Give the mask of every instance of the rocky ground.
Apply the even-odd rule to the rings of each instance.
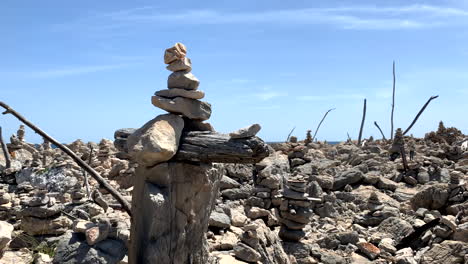
[[[307,142],[271,144],[271,155],[255,165],[226,164],[218,167],[223,172],[217,204],[211,215],[207,236],[214,263],[468,263],[468,151],[459,145],[463,135],[449,137],[442,133],[434,132],[421,139],[403,138],[408,153],[406,164],[401,157],[393,156],[391,142],[368,140],[358,147],[355,142],[345,142],[335,145]],[[2,176],[0,187],[0,232],[1,263],[125,263],[130,232],[130,219],[117,202],[90,177],[88,194],[85,174],[74,162],[59,150],[52,148],[46,143],[38,147],[15,138],[8,146],[13,159],[11,168],[5,169],[5,159],[0,153],[0,172]],[[126,154],[125,137],[129,131],[116,131],[115,141],[103,140],[98,144],[76,141],[68,146],[112,184],[117,189],[131,201],[132,179],[136,165]],[[416,154],[410,161],[410,150]]]

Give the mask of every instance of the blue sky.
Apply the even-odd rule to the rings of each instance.
[[[432,94],[441,96],[431,103],[412,130],[413,135],[420,136],[436,128],[441,119],[448,126],[455,126],[468,134],[468,1],[262,1],[27,1],[6,0],[0,2],[0,98],[58,140],[68,142],[78,139],[97,141],[102,138],[112,138],[116,128],[138,127],[163,112],[151,105],[150,98],[156,90],[165,89],[168,72],[163,62],[163,51],[178,41],[185,44],[193,64],[193,73],[201,80],[200,89],[206,92],[205,100],[212,104],[213,113],[210,121],[218,131],[226,133],[253,123],[262,124],[260,136],[268,141],[282,141],[295,125],[294,135],[303,138],[307,129],[314,130],[327,109],[336,108],[325,120],[317,136],[319,140],[345,140],[347,132],[357,139],[361,119],[363,98],[367,98],[367,115],[364,136],[380,137],[372,122],[377,121],[389,137],[392,76],[392,60],[397,63],[395,127],[406,128],[421,107]],[[19,122],[11,116],[0,116],[0,122],[6,139],[18,128]],[[34,143],[42,140],[29,130],[26,139]]]

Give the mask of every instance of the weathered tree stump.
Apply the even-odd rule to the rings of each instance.
[[[219,190],[219,185],[222,174],[222,170],[210,162],[245,163],[255,163],[268,156],[268,147],[262,140],[257,137],[238,139],[232,139],[225,135],[213,132],[198,132],[185,133],[181,139],[178,152],[170,161],[159,164],[153,167],[147,167],[140,165],[135,174],[132,204],[132,216],[131,239],[129,250],[129,264],[146,263],[180,263],[203,264],[208,262],[207,242],[205,236],[208,226],[210,213],[214,207]]]
[[[208,253],[204,237],[208,227],[210,213],[214,206],[220,180],[223,172],[210,164],[191,164],[179,162],[166,162],[151,168],[141,167],[137,169],[132,204],[133,217],[131,231],[131,242],[129,250],[129,263],[207,263]]]

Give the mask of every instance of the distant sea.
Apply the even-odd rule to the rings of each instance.
[[[340,143],[342,141],[327,141],[327,144],[331,145],[335,145]],[[268,144],[275,144],[284,143],[286,142],[265,142]]]

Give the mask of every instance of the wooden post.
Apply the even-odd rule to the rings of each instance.
[[[400,153],[402,158],[402,161],[405,173],[408,172],[409,168],[406,157],[406,153],[403,145],[402,147],[401,145],[400,149]]]
[[[333,109],[329,109],[324,115],[322,119],[318,125],[311,142],[313,142],[320,127],[322,123],[326,117],[329,112],[337,108],[331,108]]]
[[[396,79],[395,74],[395,61],[393,61],[393,86],[392,101],[391,118],[391,138],[389,139],[393,140],[393,136],[394,118],[394,114],[395,96],[395,83]]]
[[[41,136],[46,139],[68,155],[82,168],[87,172],[105,189],[120,203],[121,203],[124,210],[131,216],[131,208],[129,202],[116,190],[102,177],[90,166],[80,158],[72,151],[67,147],[56,140],[47,134],[39,128],[26,119],[6,104],[0,101],[0,106],[7,110],[2,114],[11,114],[14,116]]]
[[[362,134],[365,121],[366,113],[366,99],[364,99],[363,113],[360,129],[359,134],[358,141],[357,145],[360,146],[361,144]]]
[[[6,166],[5,166],[7,169],[11,167],[11,158],[6,145],[3,138],[2,132],[2,128],[0,125],[0,142],[5,159],[6,163]]]

